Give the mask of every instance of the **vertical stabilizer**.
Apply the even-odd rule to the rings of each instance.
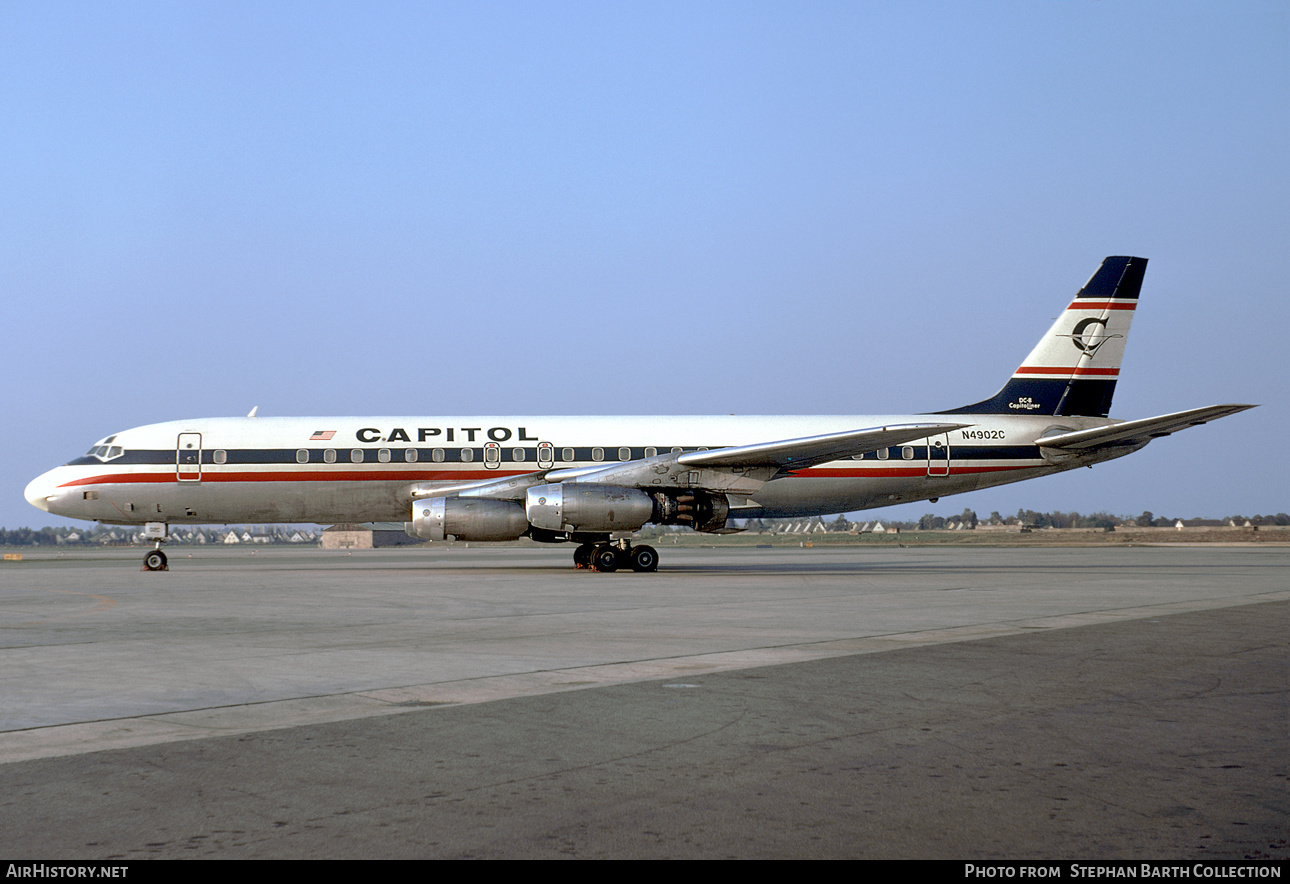
[[[997,395],[969,406],[940,412],[960,414],[1029,414],[1108,417],[1127,337],[1144,276],[1147,258],[1117,256],[1106,259]]]

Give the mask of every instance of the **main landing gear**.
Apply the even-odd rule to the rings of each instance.
[[[632,546],[629,540],[622,540],[582,544],[575,550],[574,557],[575,567],[579,569],[588,569],[600,572],[614,572],[624,567],[637,572],[652,572],[657,570],[659,559],[658,553],[653,547],[646,545]]]
[[[166,555],[159,548],[149,551],[145,556],[143,562],[143,570],[148,571],[164,571],[168,570],[168,560]]]

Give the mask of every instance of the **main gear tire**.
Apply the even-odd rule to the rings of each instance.
[[[591,563],[593,570],[600,572],[611,573],[619,569],[619,550],[610,545],[606,544],[595,548],[592,555]]]
[[[653,547],[646,545],[632,547],[629,557],[630,566],[634,572],[653,572],[657,570],[659,562],[659,555]]]

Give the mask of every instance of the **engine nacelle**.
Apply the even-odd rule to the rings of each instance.
[[[598,532],[633,531],[648,523],[686,525],[701,531],[714,531],[724,527],[729,510],[725,495],[698,490],[664,490],[649,492],[636,488],[570,482],[533,487],[526,492],[525,514],[535,528],[567,532]]]
[[[413,500],[412,513],[412,531],[416,536],[431,540],[498,541],[516,540],[530,528],[523,509],[518,502],[472,498],[438,498]]]
[[[527,490],[525,511],[529,521],[536,527],[559,531],[603,532],[610,531],[634,531],[651,520],[655,509],[653,498],[641,489],[574,482],[539,486]]]

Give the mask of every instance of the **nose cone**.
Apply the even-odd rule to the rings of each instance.
[[[55,471],[50,471],[31,481],[26,487],[24,494],[27,501],[33,506],[46,512],[50,512],[50,499],[57,494],[57,483],[54,475]]]

